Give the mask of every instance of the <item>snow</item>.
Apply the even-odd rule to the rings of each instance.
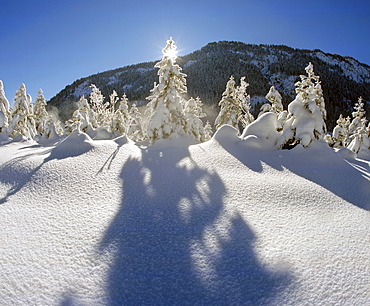
[[[196,60],[190,60],[185,64],[183,65],[183,69],[186,69],[190,66],[197,62]]]
[[[344,74],[351,79],[359,83],[366,82],[370,82],[370,75],[368,69],[359,63],[359,62],[352,58],[347,57],[345,62],[328,54],[326,54],[320,51],[314,53],[316,57],[329,64],[333,66],[337,65],[342,68]]]
[[[56,145],[42,146],[30,141],[3,143],[0,147],[0,297],[2,305],[226,305],[363,305],[370,304],[370,161],[359,159],[345,148],[337,152],[318,140],[306,149],[299,145],[291,150],[274,150],[250,146],[247,141],[238,138],[236,130],[224,125],[209,142],[189,145],[190,141],[185,138],[162,140],[151,146],[140,146],[123,136],[113,140],[93,140],[85,134],[74,132]]]
[[[83,95],[86,97],[89,96],[92,90],[91,87],[91,82],[88,80],[85,81],[75,88],[72,94],[74,96],[79,98],[80,97]]]

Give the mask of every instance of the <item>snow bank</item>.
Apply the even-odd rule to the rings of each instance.
[[[318,141],[306,149],[299,145],[292,150],[266,150],[249,145],[238,137],[235,128],[226,125],[218,131],[210,141],[189,146],[184,139],[159,141],[153,146],[141,148],[125,137],[97,141],[82,133],[73,133],[55,146],[43,147],[29,142],[0,145],[0,271],[0,297],[2,305],[173,305],[243,305],[295,305],[299,304],[322,305],[364,305],[370,303],[370,256],[369,182],[370,163],[359,159],[343,157]]]

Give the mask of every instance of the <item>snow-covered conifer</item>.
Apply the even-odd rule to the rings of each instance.
[[[36,134],[35,122],[33,112],[32,114],[33,108],[31,104],[30,104],[32,100],[31,96],[27,94],[25,85],[21,84],[18,90],[16,91],[14,101],[13,109],[11,113],[11,119],[7,130],[10,137],[13,137],[19,134],[24,136],[29,139],[33,139]]]
[[[283,133],[280,137],[278,142],[278,146],[288,148],[294,146],[299,143],[304,147],[308,147],[314,139],[322,140],[325,134],[325,122],[324,120],[326,116],[325,106],[320,83],[319,77],[314,74],[313,69],[313,65],[310,63],[305,69],[308,75],[308,76],[300,75],[301,81],[296,83],[296,99],[289,104],[288,109],[289,114],[287,119],[284,124]]]
[[[0,127],[0,132],[5,132],[7,127],[8,127],[8,122],[10,114],[10,106],[9,102],[6,97],[3,85],[3,83],[0,79],[0,115],[2,119],[1,118]]]
[[[269,91],[267,95],[265,96],[267,100],[271,103],[270,107],[271,107],[269,111],[273,112],[278,114],[282,112],[283,110],[282,98],[280,94],[274,87],[275,86],[271,86]]]
[[[115,136],[126,135],[127,135],[132,119],[129,112],[128,104],[128,100],[125,94],[124,94],[120,100],[118,109],[115,112],[112,119],[111,131]]]
[[[355,153],[358,154],[362,149],[366,151],[370,149],[370,142],[369,138],[368,127],[366,127],[367,120],[365,118],[361,118],[359,122],[360,125],[356,130],[350,137],[351,141],[349,145],[348,144],[348,149],[349,149]]]
[[[131,123],[129,127],[128,134],[129,138],[134,141],[140,141],[144,139],[144,136],[142,124],[142,117],[140,112],[134,103],[131,107],[129,114],[131,121]]]
[[[43,135],[46,123],[50,118],[48,112],[47,112],[45,107],[47,104],[45,99],[43,93],[42,89],[39,89],[37,98],[36,99],[34,105],[34,113],[36,130],[37,134],[42,135]]]
[[[357,103],[355,103],[354,110],[352,113],[353,120],[351,122],[349,126],[349,135],[351,135],[357,132],[357,129],[361,127],[362,125],[361,120],[362,122],[362,119],[365,115],[364,105],[362,97],[359,97]]]
[[[219,102],[220,110],[218,115],[215,120],[215,126],[218,130],[222,125],[228,124],[238,129],[238,119],[241,113],[240,106],[235,87],[235,81],[232,75],[227,83],[225,91],[223,92],[221,101]]]
[[[332,140],[331,145],[335,148],[340,148],[345,146],[349,133],[349,118],[345,119],[341,114],[337,121],[337,125],[334,127],[331,139]]]
[[[250,96],[247,94],[246,89],[249,84],[245,81],[245,77],[241,77],[240,84],[236,89],[235,87],[235,81],[232,75],[226,85],[226,88],[219,103],[220,111],[215,121],[216,130],[218,129],[223,125],[228,124],[234,127],[239,131],[239,122],[242,122],[243,128],[255,120],[250,112],[251,105],[250,104]]]
[[[78,109],[73,113],[72,118],[65,122],[65,134],[68,135],[74,130],[78,128],[80,132],[87,132],[96,129],[97,125],[95,117],[95,112],[91,109],[89,104],[87,100],[83,95],[78,102]]]
[[[213,130],[212,132],[212,127],[209,121],[207,119],[206,125],[204,127],[204,141],[207,141],[211,139],[212,138]]]
[[[191,98],[185,102],[184,114],[185,122],[185,133],[191,136],[192,138],[201,142],[205,141],[205,135],[203,123],[200,118],[205,116],[201,108],[202,104],[199,98],[196,99]]]
[[[250,84],[245,81],[245,76],[242,76],[240,80],[240,84],[237,88],[237,97],[239,101],[240,108],[241,110],[238,119],[241,123],[243,127],[244,128],[254,121],[254,117],[253,116],[250,112],[251,107],[250,100],[250,96],[247,92],[246,90],[249,85]]]
[[[106,107],[104,104],[104,97],[99,89],[93,84],[91,84],[92,91],[91,92],[89,98],[91,109],[92,110],[95,117],[96,124],[97,126],[95,127],[100,127],[104,126],[105,116],[105,111]]]
[[[181,94],[187,92],[186,83],[186,74],[182,73],[179,65],[175,64],[177,51],[173,40],[170,38],[162,51],[163,55],[162,59],[154,66],[159,68],[158,74],[159,78],[158,84],[155,83],[154,87],[151,91],[151,95],[146,99],[150,100],[146,113],[147,116],[146,123],[147,132],[149,143],[153,143],[158,139],[165,138],[173,138],[184,134],[183,101]]]
[[[84,127],[85,129],[86,132],[86,130],[88,125],[86,125],[86,118],[83,117],[79,109],[78,109],[73,112],[72,118],[66,121],[65,124],[64,134],[67,135],[71,134],[73,131],[77,130],[78,132],[79,133],[84,132],[84,130],[81,128]],[[85,99],[83,97],[83,96],[81,98]]]

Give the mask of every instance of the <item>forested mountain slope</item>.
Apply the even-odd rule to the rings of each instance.
[[[346,116],[350,114],[359,96],[363,97],[366,105],[370,99],[370,67],[350,57],[346,57],[325,53],[319,50],[308,50],[296,49],[281,45],[256,45],[223,41],[210,43],[199,50],[187,55],[177,58],[177,62],[187,75],[188,96],[200,97],[205,105],[217,105],[225,88],[226,82],[232,74],[237,81],[242,76],[246,76],[246,80],[250,85],[247,90],[251,97],[254,114],[258,114],[260,106],[267,101],[264,97],[272,84],[281,94],[286,107],[295,97],[295,83],[310,61],[314,65],[315,73],[321,77],[323,91],[328,115],[327,124],[329,131],[333,128],[337,119],[341,113]],[[76,108],[74,104],[82,94],[88,96],[91,90],[90,85],[95,84],[107,99],[114,89],[120,96],[125,93],[130,101],[140,105],[146,103],[146,99],[157,80],[157,68],[154,68],[155,62],[146,62],[100,73],[77,80],[73,84],[69,85],[48,102],[48,107],[58,107],[62,121],[68,119]]]

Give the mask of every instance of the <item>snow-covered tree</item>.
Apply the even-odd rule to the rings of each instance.
[[[56,123],[54,120],[50,115],[45,123],[44,130],[41,139],[56,140],[58,140],[60,136],[60,132],[61,128],[60,125],[60,121],[56,121]]]
[[[357,129],[362,127],[362,119],[364,118],[365,114],[364,105],[362,97],[359,97],[357,103],[355,103],[354,110],[352,113],[353,120],[351,122],[349,126],[349,135],[351,135],[357,132]]]
[[[222,125],[228,124],[238,129],[238,119],[241,114],[240,106],[235,86],[235,81],[232,75],[226,85],[226,88],[222,95],[221,101],[219,102],[220,110],[218,115],[215,120],[215,125],[217,131]]]
[[[269,91],[267,95],[265,96],[267,100],[271,103],[269,111],[273,112],[277,114],[281,113],[283,110],[282,98],[280,94],[274,87],[275,86],[271,86]]]
[[[163,55],[162,60],[156,63],[155,67],[159,68],[158,74],[159,78],[158,84],[155,83],[150,96],[146,99],[150,100],[146,113],[147,118],[146,123],[147,132],[149,143],[153,143],[158,139],[165,138],[173,138],[184,134],[183,101],[181,94],[187,92],[186,83],[186,74],[182,73],[179,65],[175,64],[177,51],[173,40],[170,38],[162,51]]]
[[[91,109],[89,104],[87,100],[83,95],[78,102],[78,109],[73,113],[72,118],[65,122],[65,134],[68,135],[74,130],[77,129],[81,132],[87,132],[96,128],[97,128],[97,125],[95,117],[95,112]]]
[[[125,94],[124,94],[120,100],[118,109],[115,112],[112,119],[111,131],[115,136],[126,135],[128,134],[128,132],[132,119],[129,112],[128,101],[128,100]]]
[[[3,85],[3,83],[0,79],[0,132],[5,132],[7,127],[8,127],[8,122],[10,114],[10,106],[9,102],[6,97]]]
[[[211,139],[212,138],[213,130],[212,132],[212,127],[209,121],[207,119],[206,125],[204,127],[204,141],[207,141]]]
[[[133,140],[134,141],[140,141],[144,139],[144,134],[142,124],[142,116],[140,112],[134,103],[131,107],[129,114],[131,121],[131,123],[129,127],[128,134],[129,138]]]
[[[216,130],[218,129],[223,125],[228,124],[234,127],[239,131],[239,122],[242,122],[243,128],[255,120],[250,112],[251,105],[250,104],[250,96],[247,94],[246,89],[249,84],[245,81],[245,77],[242,77],[240,81],[240,86],[235,87],[235,81],[232,75],[226,85],[226,88],[219,103],[220,111],[215,121]]]
[[[93,84],[91,84],[92,91],[91,92],[89,98],[91,109],[92,110],[95,117],[96,126],[94,126],[95,128],[104,126],[105,122],[105,115],[106,107],[104,104],[104,97],[99,89]]]
[[[206,116],[202,111],[202,103],[198,97],[197,100],[191,98],[185,102],[184,114],[185,122],[185,133],[191,136],[192,138],[201,142],[205,141],[205,133],[203,123],[200,118]]]
[[[32,99],[30,95],[27,94],[25,85],[21,84],[18,90],[16,91],[14,101],[13,109],[11,113],[11,119],[7,130],[10,137],[13,137],[20,134],[24,136],[29,139],[33,139],[36,134],[36,130],[34,117],[33,112],[33,108],[31,104]]]
[[[367,120],[365,118],[361,118],[359,122],[360,125],[356,130],[350,137],[351,141],[349,145],[348,144],[348,149],[349,149],[355,153],[358,154],[362,149],[366,151],[370,149],[369,128],[369,127],[370,126],[366,127]]]
[[[237,97],[239,101],[240,111],[238,118],[238,122],[239,120],[244,128],[254,121],[254,117],[253,116],[250,112],[251,107],[250,100],[250,96],[247,92],[246,90],[249,85],[250,84],[245,81],[245,76],[242,76],[240,80],[240,84],[237,88]]]
[[[278,141],[278,146],[288,148],[294,146],[299,143],[306,148],[315,140],[322,140],[325,134],[325,122],[326,114],[324,100],[322,94],[321,86],[318,75],[317,77],[313,71],[313,65],[310,63],[305,69],[308,75],[308,76],[300,75],[301,81],[296,83],[296,98],[288,106],[288,110],[289,114],[283,128],[283,132]]]
[[[36,130],[37,134],[42,135],[43,135],[46,123],[50,118],[50,117],[45,107],[47,104],[45,99],[43,93],[42,89],[39,89],[37,98],[36,99],[34,105],[34,114]]]
[[[331,139],[327,139],[331,142],[328,143],[335,148],[340,148],[346,146],[348,137],[349,135],[349,129],[350,119],[349,117],[345,118],[341,114],[337,121],[337,125],[334,127]]]

